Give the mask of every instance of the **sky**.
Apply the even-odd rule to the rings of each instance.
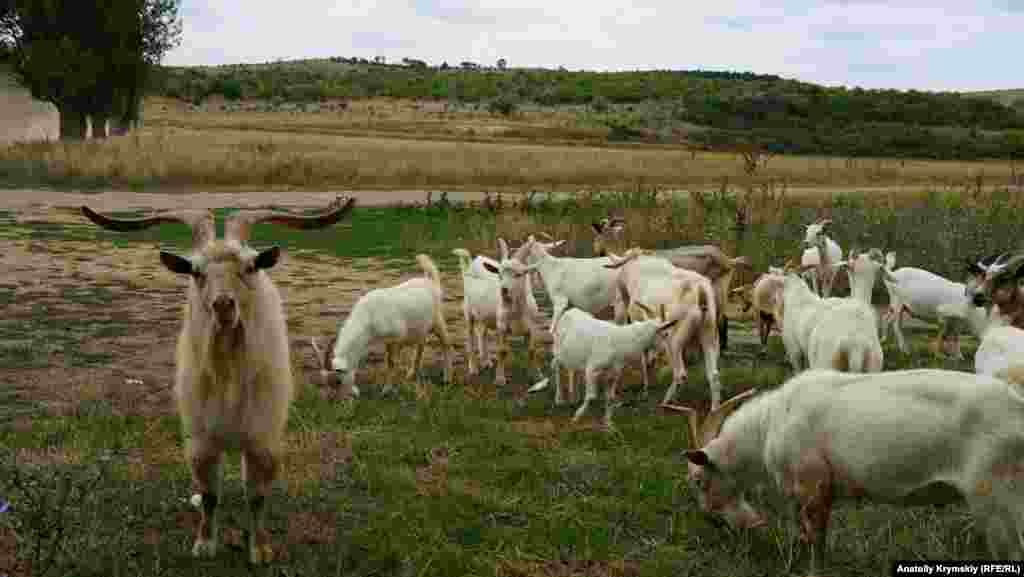
[[[953,91],[1023,88],[1018,62],[1024,49],[1024,0],[762,0],[634,0],[628,3],[588,0],[293,0],[289,3],[246,0],[181,0],[182,44],[163,58],[166,65],[218,65],[337,56],[398,61],[405,57],[420,59],[432,65],[469,61],[493,66],[500,57],[511,66],[598,70],[697,69],[744,71],[769,74],[832,86]]]

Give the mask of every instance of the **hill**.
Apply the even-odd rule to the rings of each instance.
[[[255,99],[276,103],[380,97],[440,100],[485,107],[496,114],[513,114],[520,105],[576,111],[578,126],[607,126],[609,139],[683,143],[706,149],[729,149],[750,141],[774,153],[966,159],[1024,157],[1024,108],[1007,106],[1004,99],[970,94],[826,87],[772,75],[704,70],[608,72],[482,67],[470,62],[432,67],[412,58],[401,64],[386,64],[363,59],[338,57],[327,59],[288,61],[261,64],[162,68],[152,86],[153,93],[198,103],[215,94],[230,100]]]
[[[982,91],[964,92],[966,96],[989,98],[1007,106],[1013,107],[1019,110],[1024,109],[1024,89],[1006,89],[1002,90]]]

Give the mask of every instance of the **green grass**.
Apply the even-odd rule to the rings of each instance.
[[[630,373],[624,404],[615,417],[620,434],[562,426],[575,407],[554,408],[549,394],[516,406],[508,390],[491,400],[470,400],[459,385],[441,384],[437,367],[427,367],[436,392],[431,401],[415,402],[409,389],[381,396],[369,382],[360,401],[322,401],[311,383],[291,409],[290,434],[333,433],[346,437],[353,455],[309,474],[304,460],[285,469],[299,481],[297,496],[288,496],[283,481],[277,483],[267,519],[277,545],[287,548],[288,559],[260,571],[246,568],[244,552],[227,548],[214,560],[191,559],[190,508],[180,500],[191,494],[189,470],[181,457],[158,466],[144,481],[129,473],[132,452],[182,446],[176,417],[145,418],[115,413],[103,399],[83,402],[72,416],[35,411],[31,427],[16,427],[0,418],[0,493],[13,507],[0,517],[0,528],[17,525],[27,555],[50,536],[47,527],[64,527],[65,550],[56,553],[51,574],[100,575],[583,575],[645,575],[769,576],[803,574],[808,559],[797,542],[791,504],[768,488],[759,489],[753,499],[776,519],[765,533],[732,533],[701,515],[685,484],[686,427],[683,419],[654,410],[669,379],[664,372],[647,400],[637,396],[637,372]],[[321,231],[294,231],[270,225],[255,226],[252,243],[356,259],[372,257],[413,266],[412,255],[423,251],[455,268],[446,255],[457,245],[489,246],[501,222],[484,213],[358,208],[346,224]],[[842,503],[834,513],[830,544],[833,576],[887,575],[894,559],[985,557],[985,550],[964,509],[901,509],[870,504]],[[1019,236],[1014,218],[995,209],[960,216],[948,205],[913,207],[891,215],[852,199],[840,199],[831,214],[845,249],[855,237],[898,252],[901,261],[948,273],[957,267],[939,247],[976,255]],[[118,361],[109,355],[82,353],[80,344],[96,337],[140,329],[110,318],[68,317],[42,296],[23,291],[17,302],[36,302],[32,317],[0,319],[0,373],[64,364],[76,368]],[[767,356],[759,359],[750,324],[734,322],[721,376],[727,396],[750,386],[775,387],[790,375],[778,337],[772,337]],[[761,268],[791,254],[814,210],[794,206],[780,223],[758,225],[739,240],[727,225],[728,198],[712,205],[706,224],[710,237],[731,235]],[[168,225],[136,233],[112,234],[89,226],[11,226],[12,215],[2,215],[0,239],[29,234],[41,242],[93,238],[128,244],[154,241],[172,250],[187,251],[190,236],[185,226]],[[586,206],[575,202],[532,217],[532,230],[565,231],[583,251],[589,221],[616,205]],[[973,340],[964,347],[965,361],[934,361],[925,349],[926,332],[907,327],[914,351],[906,358],[886,343],[886,369],[933,366],[972,371]],[[22,449],[74,451],[87,463],[107,463],[104,480],[86,492],[89,466],[30,463],[12,453]],[[448,448],[446,495],[419,495],[416,474],[436,447]],[[244,527],[239,465],[234,456],[226,461],[223,527]],[[96,311],[110,309],[113,297],[110,288],[81,286],[63,288],[62,300]],[[701,361],[689,365],[690,384],[680,392],[679,402],[703,405],[709,396]],[[298,531],[312,514],[335,532],[333,540],[318,539],[316,531]],[[686,215],[685,201],[666,207],[631,206],[638,213]],[[512,377],[517,384],[528,380],[522,352],[516,349]],[[636,233],[644,244],[690,235],[681,229],[656,239],[652,231]],[[32,400],[11,394],[0,405],[30,407]],[[73,496],[61,507],[48,499],[63,492]],[[497,231],[521,239],[522,227]],[[588,416],[592,423],[604,408],[600,401]],[[12,298],[9,285],[1,285],[0,300]],[[25,479],[20,489],[12,484],[15,470]],[[970,233],[969,222],[981,223],[982,232]],[[226,211],[216,211],[219,230]]]

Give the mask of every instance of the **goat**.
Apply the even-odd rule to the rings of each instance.
[[[843,253],[841,247],[832,239],[824,234],[825,227],[832,223],[831,219],[823,219],[806,226],[804,244],[806,248],[802,256],[801,265],[804,269],[810,269],[812,273],[811,278],[811,285],[814,292],[820,296],[827,298],[831,296],[836,271],[835,264],[843,260]]]
[[[497,349],[496,386],[506,385],[505,362],[509,353],[508,337],[512,335],[526,335],[527,341],[528,369],[532,364],[534,349],[534,341],[542,334],[551,334],[541,328],[543,319],[533,294],[530,273],[538,268],[539,262],[529,266],[522,263],[526,258],[527,244],[521,245],[514,254],[510,255],[508,247],[504,239],[498,238],[501,259],[497,266],[484,262],[484,267],[493,274],[497,274],[500,291],[495,295],[498,301],[496,315]]]
[[[694,271],[675,267],[664,259],[644,254],[641,249],[633,249],[606,267],[620,269],[616,285],[620,293],[618,301],[624,303],[627,316],[633,320],[646,318],[648,310],[657,310],[661,307],[668,307],[670,316],[661,320],[675,319],[681,321],[662,342],[673,370],[673,381],[666,393],[664,403],[674,398],[678,386],[688,379],[684,359],[687,349],[698,345],[703,349],[707,377],[711,391],[712,406],[717,406],[720,401],[720,379],[718,367],[720,348],[716,323],[717,305],[714,289],[707,278]],[[642,356],[644,387],[645,396],[650,379],[648,375],[648,357],[645,352]]]
[[[605,217],[598,221],[593,222],[592,226],[595,232],[595,236],[593,242],[593,253],[595,257],[607,256],[609,252],[609,248],[618,248],[615,246],[621,243],[626,222],[622,217]]]
[[[1024,265],[1024,253],[1016,252],[1002,255],[988,266],[981,281],[973,286],[965,287],[965,294],[975,306],[984,306],[989,313],[994,307],[998,307],[999,314],[1003,315],[1011,326],[1024,329]]]
[[[747,313],[752,307],[757,316],[756,320],[762,355],[766,351],[768,338],[772,330],[778,324],[774,314],[778,302],[782,297],[782,293],[784,282],[784,275],[782,269],[775,267],[769,267],[769,271],[758,277],[752,285],[744,285],[731,290],[730,294],[740,297],[743,302],[743,312]]]
[[[477,375],[481,369],[491,365],[486,346],[486,332],[488,328],[496,329],[499,303],[500,279],[498,275],[488,270],[485,264],[499,265],[498,262],[479,254],[474,260],[468,250],[459,248],[452,251],[459,258],[463,282],[463,313],[467,324],[466,343],[466,352],[469,375]]]
[[[186,455],[198,490],[201,515],[192,550],[193,557],[213,557],[218,549],[217,506],[222,474],[221,461],[226,449],[240,449],[249,518],[248,549],[250,562],[257,564],[272,561],[273,549],[264,522],[266,500],[280,465],[281,446],[294,389],[286,321],[279,292],[266,272],[278,262],[281,252],[277,245],[259,252],[248,245],[250,228],[257,223],[268,222],[300,229],[322,228],[333,224],[352,211],[354,198],[341,205],[339,197],[324,213],[307,216],[264,210],[240,212],[227,217],[224,240],[217,240],[213,214],[208,210],[169,211],[142,218],[118,219],[98,214],[87,206],[80,207],[84,215],[96,225],[115,231],[136,231],[169,222],[182,222],[192,229],[191,255],[186,256],[160,251],[160,261],[171,272],[189,276],[187,296],[176,352],[175,396],[186,442]]]
[[[996,260],[997,255],[968,264],[969,284],[953,282],[941,276],[920,268],[904,267],[895,270],[895,253],[889,252],[885,256],[887,276],[884,281],[889,297],[890,304],[883,318],[882,341],[886,339],[890,331],[894,334],[900,351],[905,354],[909,351],[902,329],[903,315],[925,320],[937,320],[941,324],[937,342],[945,353],[957,359],[962,358],[958,333],[948,334],[946,316],[939,312],[945,304],[955,309],[966,303],[970,291],[984,281],[985,269]]]
[[[959,304],[939,304],[939,313],[945,317],[963,318],[979,338],[980,342],[974,356],[975,372],[979,374],[995,376],[1006,379],[1008,370],[1014,365],[1024,365],[1024,330],[1006,324],[1006,319],[996,311],[988,315],[983,307],[977,307],[965,300]]]
[[[702,421],[690,407],[671,407],[689,416],[688,480],[705,512],[723,516],[730,525],[743,529],[766,525],[766,517],[747,504],[744,488],[770,478],[783,493],[797,501],[801,539],[811,545],[811,573],[820,574],[826,562],[827,530],[834,501],[863,498],[894,504],[944,504],[964,500],[986,526],[989,551],[995,559],[1024,558],[1024,485],[1019,481],[1024,467],[1024,399],[1019,385],[988,376],[952,371],[925,369],[854,375],[828,370],[810,370],[792,378],[777,389],[758,395],[736,411],[738,403],[756,393],[749,391],[732,398]]]
[[[664,321],[664,310],[661,319],[653,319],[621,325],[598,319],[586,312],[576,308],[571,308],[561,315],[556,322],[550,377],[535,384],[527,392],[540,391],[547,387],[550,380],[554,380],[556,392],[555,404],[560,405],[562,401],[562,389],[560,385],[560,367],[566,367],[571,384],[576,370],[584,370],[586,387],[585,398],[574,414],[573,422],[577,421],[586,411],[591,401],[597,398],[597,380],[607,373],[610,383],[606,401],[605,427],[613,429],[612,416],[617,397],[617,387],[625,362],[653,346],[657,335],[671,328],[679,320]],[[570,391],[575,389],[570,383]]]
[[[424,276],[411,279],[395,286],[370,290],[358,299],[347,318],[340,324],[328,369],[334,372],[336,382],[349,387],[358,395],[358,389],[355,385],[355,373],[367,356],[370,343],[374,341],[384,341],[387,353],[386,363],[389,378],[396,377],[396,363],[402,346],[415,345],[415,355],[405,379],[411,379],[419,374],[426,341],[432,333],[440,342],[444,365],[444,380],[451,382],[452,360],[452,347],[443,310],[444,293],[439,272],[430,257],[420,253],[415,259],[424,272]],[[422,395],[426,390],[418,390]]]
[[[783,298],[779,302],[774,316],[781,321],[783,340],[787,355],[794,370],[800,372],[804,359],[809,368],[827,368],[855,372],[877,372],[882,369],[883,355],[879,341],[877,321],[873,309],[857,299],[833,298],[823,299],[810,290],[801,278],[788,269],[784,279]]]
[[[554,328],[560,316],[570,305],[597,316],[610,309],[614,311],[614,320],[619,323],[624,317],[624,310],[618,299],[615,288],[616,272],[605,268],[611,261],[610,257],[588,258],[556,257],[550,254],[544,244],[539,242],[531,235],[520,249],[521,253],[525,255],[525,264],[529,267],[536,265],[535,270],[540,273],[542,281],[552,303],[553,312],[550,332],[554,336]]]

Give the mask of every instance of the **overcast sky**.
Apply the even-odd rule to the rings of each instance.
[[[165,56],[165,65],[211,65],[336,56],[385,57],[389,62],[414,57],[435,64],[467,60],[492,65],[502,57],[512,66],[602,70],[664,69],[717,69],[771,74],[829,85],[928,90],[976,90],[1024,87],[1019,61],[1024,50],[1024,0],[893,0],[765,0],[758,2],[743,0],[634,0],[630,3],[587,0],[294,0],[285,3],[243,0],[182,0],[183,36],[181,46]]]

